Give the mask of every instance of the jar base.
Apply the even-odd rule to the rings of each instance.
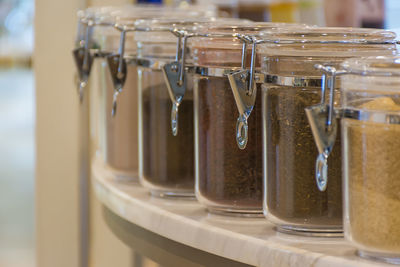
[[[356,254],[361,257],[366,259],[380,262],[384,262],[386,263],[400,265],[400,255],[394,255],[382,253],[371,252],[362,250],[358,250]]]
[[[219,208],[211,207],[207,207],[207,210],[212,214],[220,215],[224,216],[239,217],[261,218],[264,217],[262,210],[258,211],[259,210],[255,210],[235,209]]]
[[[281,226],[276,226],[276,231],[287,234],[304,236],[313,237],[343,237],[343,230],[341,229],[327,229],[309,228],[293,226],[283,225],[279,225]]]
[[[180,192],[166,191],[154,190],[150,190],[150,194],[154,197],[160,198],[179,199],[191,200],[195,200],[195,194],[191,192]]]

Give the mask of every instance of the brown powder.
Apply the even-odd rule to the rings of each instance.
[[[328,159],[328,185],[326,191],[322,192],[317,188],[315,177],[315,164],[318,153],[315,143],[304,109],[321,101],[320,88],[298,88],[278,86],[266,86],[267,90],[264,94],[266,106],[265,116],[266,128],[267,172],[267,205],[269,218],[273,217],[275,221],[279,220],[285,224],[308,228],[340,230],[342,225],[342,192],[340,134],[338,135],[334,149]]]
[[[151,184],[154,190],[178,194],[181,192],[194,194],[194,146],[193,111],[193,91],[189,87],[179,108],[179,128],[177,137],[172,135],[171,126],[171,113],[172,103],[169,97],[167,88],[161,72],[153,71],[144,73],[142,99],[142,126],[143,164],[143,179],[147,182]]]
[[[248,121],[249,129],[248,143],[244,151],[238,148],[235,135],[238,112],[230,85],[226,77],[200,77],[198,81],[196,105],[197,105],[198,129],[198,183],[200,196],[207,200],[209,208],[244,212],[245,213],[262,212],[262,140],[260,87],[257,88],[257,98],[255,106]]]
[[[343,119],[342,124],[346,155],[345,176],[348,193],[346,197],[346,211],[348,218],[345,222],[347,226],[346,234],[362,248],[371,251],[378,251],[398,254],[400,250],[400,140],[400,124],[387,124],[361,121],[352,119]],[[363,104],[360,108],[370,110],[393,111],[399,115],[400,107],[391,98],[383,97]]]
[[[137,79],[137,66],[127,65],[127,78],[122,92],[118,98],[116,115],[113,118],[111,114],[114,89],[109,71],[104,72],[106,76],[105,101],[105,111],[106,123],[105,128],[106,133],[105,138],[106,145],[105,158],[107,164],[117,172],[136,177],[138,170],[138,102]]]

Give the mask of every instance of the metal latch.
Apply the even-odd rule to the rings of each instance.
[[[305,108],[305,111],[310,124],[311,128],[319,154],[316,160],[315,173],[315,177],[318,188],[321,191],[326,191],[328,180],[328,163],[327,161],[329,156],[332,151],[337,135],[337,117],[338,111],[334,108],[335,89],[336,77],[346,73],[343,71],[337,71],[334,67],[317,64],[314,68],[323,71],[321,89],[322,89],[321,96],[321,103],[310,107]],[[326,101],[327,86],[329,87],[328,104]]]
[[[80,47],[73,50],[73,56],[78,70],[78,74],[79,80],[77,86],[80,102],[84,101],[83,100],[85,88],[88,82],[89,77],[94,58],[90,51],[89,47],[91,32],[93,26],[93,22],[89,21],[86,25],[86,29],[84,45],[83,47]]]
[[[111,115],[114,117],[117,111],[117,99],[119,94],[121,93],[126,80],[127,74],[127,64],[124,58],[125,42],[126,34],[127,30],[123,29],[122,28],[120,38],[120,44],[118,54],[109,55],[107,58],[107,61],[111,75],[112,80],[114,89],[112,107],[112,111]]]
[[[178,38],[177,42],[176,57],[174,62],[168,63],[164,65],[162,69],[170,97],[172,102],[171,119],[171,124],[172,134],[177,137],[178,131],[178,113],[180,104],[181,104],[186,91],[186,85],[187,81],[186,77],[185,64],[186,45],[188,36],[183,32],[173,31],[173,32]]]
[[[252,40],[248,37],[242,37],[243,44],[242,49],[242,57],[241,70],[228,74],[228,78],[234,97],[239,113],[236,125],[236,138],[237,144],[240,149],[245,149],[248,141],[248,119],[253,109],[256,99],[257,91],[256,93],[255,78],[255,68],[256,48],[257,42]],[[251,63],[250,70],[246,70],[247,45],[252,42]]]

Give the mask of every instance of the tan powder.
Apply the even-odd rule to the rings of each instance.
[[[400,125],[368,122],[351,119],[344,119],[343,124],[346,154],[345,173],[348,189],[345,229],[352,239],[360,247],[365,250],[388,253],[400,253],[400,129]],[[382,97],[363,104],[360,108],[369,110],[399,112],[400,108],[390,97]]]

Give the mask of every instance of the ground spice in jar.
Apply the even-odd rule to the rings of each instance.
[[[98,113],[92,122],[98,124],[100,153],[97,155],[102,157],[106,164],[112,171],[116,178],[136,182],[138,178],[139,159],[138,152],[138,111],[137,68],[134,64],[127,64],[127,73],[125,82],[122,91],[117,100],[117,113],[112,117],[112,112],[114,89],[111,72],[107,62],[106,57],[95,59],[96,68],[99,72],[99,89],[94,99],[97,103],[91,102],[91,108]],[[98,48],[105,53],[115,53],[119,48],[120,34],[113,29],[108,27],[102,28],[104,34],[101,39],[97,40]],[[136,44],[132,38],[128,38],[125,42],[125,47],[124,51],[125,55],[134,55],[136,52]]]
[[[268,39],[273,41],[258,45],[258,52],[264,59],[262,63],[262,72],[267,75],[266,83],[263,88],[263,113],[266,161],[266,196],[265,211],[268,219],[277,225],[278,230],[292,233],[322,236],[337,236],[342,230],[342,168],[341,137],[338,130],[334,147],[327,160],[328,165],[327,172],[328,179],[326,191],[322,192],[318,189],[316,179],[316,160],[319,153],[305,112],[305,108],[321,103],[321,86],[324,79],[321,79],[322,72],[316,69],[316,64],[328,65],[333,68],[339,69],[342,62],[349,58],[370,55],[392,55],[396,50],[392,43],[396,35],[390,32],[380,30],[319,27],[299,27],[295,29],[282,30],[276,33],[269,34]],[[334,105],[340,104],[343,96],[338,88],[341,84],[342,77],[336,82]],[[328,98],[329,93],[324,97]]]
[[[342,126],[346,152],[345,176],[348,193],[346,197],[346,230],[353,241],[366,250],[377,251],[399,254],[400,250],[400,140],[400,125],[361,121],[353,119],[345,118]],[[399,114],[400,106],[388,97],[381,97],[365,103],[359,107],[360,109],[395,112]]]
[[[267,198],[268,216],[272,216],[284,223],[306,227],[318,226],[331,228],[335,226],[342,227],[342,194],[340,134],[338,134],[335,146],[328,160],[328,185],[326,191],[322,192],[317,188],[315,177],[315,164],[318,153],[312,133],[304,109],[321,101],[320,88],[298,88],[279,86],[269,86],[264,96],[266,103],[266,128],[267,169]]]
[[[111,75],[108,70],[106,72],[105,87],[105,115],[106,119],[105,126],[105,136],[106,146],[105,159],[109,166],[119,173],[123,173],[126,175],[137,176],[138,170],[138,113],[137,70],[136,66],[128,65],[127,68],[127,78],[122,92],[118,99],[117,113],[112,117],[112,110],[114,87],[111,79]]]
[[[205,32],[213,38],[196,39],[192,40],[191,48],[193,53],[194,65],[205,69],[204,73],[209,73],[210,76],[198,76],[195,82],[195,102],[196,154],[196,198],[212,212],[249,216],[258,216],[262,215],[263,185],[263,165],[261,85],[256,85],[256,98],[253,109],[248,119],[248,141],[244,150],[238,148],[236,128],[239,113],[231,86],[227,76],[219,76],[221,70],[226,73],[241,69],[243,44],[241,40],[230,37],[238,33],[251,36],[258,36],[261,30],[277,31],[287,26],[282,24],[266,23],[255,23],[255,24],[206,28]],[[259,70],[261,61],[257,51],[252,51],[251,46],[247,45],[245,67],[249,69],[252,62],[255,69]],[[254,12],[263,15],[265,10],[254,10],[258,7],[253,5],[246,11],[244,6],[239,6],[240,12]],[[220,34],[228,34],[229,37],[216,37]],[[254,62],[252,60],[252,52],[256,52]],[[214,72],[213,68],[219,71]]]
[[[144,88],[142,94],[142,117],[143,175],[143,179],[166,192],[170,188],[174,191],[181,189],[190,192],[194,192],[194,140],[193,117],[193,90],[187,90],[184,98],[179,108],[179,129],[177,137],[172,135],[171,126],[171,113],[172,103],[165,83],[161,83]]]
[[[248,122],[248,142],[244,151],[238,148],[235,135],[237,119],[239,115],[228,79],[224,77],[200,77],[197,82],[197,100],[196,100],[198,132],[198,183],[200,196],[208,201],[208,209],[228,209],[232,211],[237,210],[253,212],[262,212],[262,176],[262,153],[261,102],[260,87],[257,88],[257,96],[255,105]]]

